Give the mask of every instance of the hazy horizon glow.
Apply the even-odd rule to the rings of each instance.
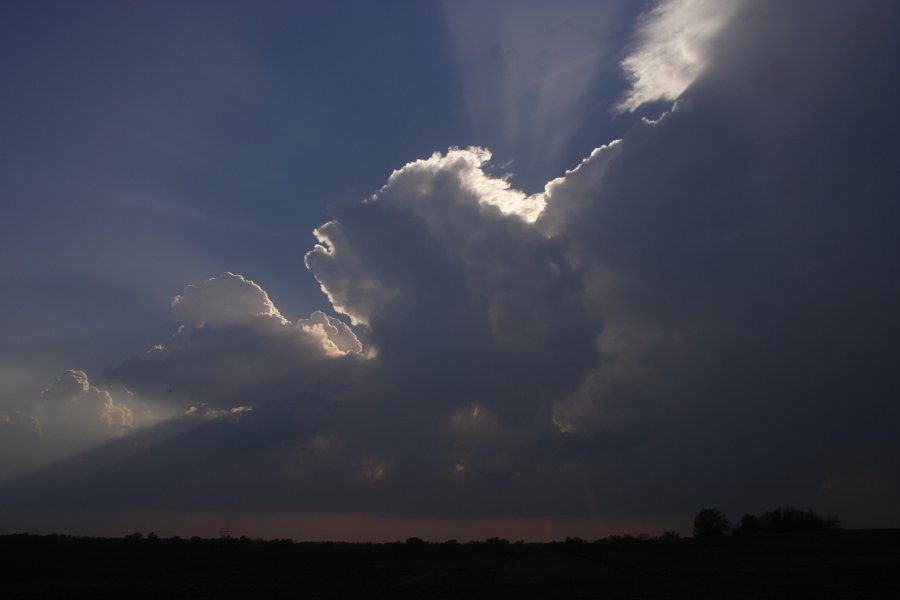
[[[221,529],[228,528],[233,537],[244,536],[253,539],[291,539],[297,542],[322,542],[326,541],[388,543],[415,537],[431,542],[454,540],[463,543],[497,537],[511,541],[538,542],[561,541],[568,537],[580,537],[589,541],[617,535],[659,535],[667,531],[679,531],[683,535],[689,535],[690,515],[651,519],[623,518],[594,518],[564,519],[549,517],[466,518],[448,519],[424,517],[398,517],[349,514],[305,513],[238,513],[207,511],[176,512],[159,510],[76,511],[75,510],[14,510],[6,517],[16,526],[5,526],[0,532],[42,534],[62,531],[74,535],[120,537],[136,532],[146,535],[152,532],[161,537],[219,537]]]

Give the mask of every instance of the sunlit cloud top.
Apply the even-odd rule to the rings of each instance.
[[[738,0],[665,0],[640,18],[635,35],[635,47],[623,61],[622,66],[631,81],[631,87],[617,107],[618,111],[633,111],[645,103],[677,99],[697,77],[710,60],[709,51],[716,37],[741,8],[742,2]]]

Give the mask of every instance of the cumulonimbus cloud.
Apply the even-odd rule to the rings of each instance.
[[[697,510],[698,490],[721,489],[720,501],[738,511],[786,500],[844,512],[834,486],[864,467],[871,482],[865,500],[886,515],[900,489],[897,443],[883,425],[896,411],[896,258],[897,120],[891,114],[900,89],[884,78],[899,43],[888,26],[899,10],[886,4],[864,10],[842,5],[753,4],[755,18],[732,22],[722,37],[729,10],[706,3],[669,0],[644,17],[632,63],[636,82],[624,109],[657,99],[674,99],[693,84],[691,102],[680,103],[656,122],[639,122],[619,140],[605,145],[533,197],[511,188],[504,177],[490,174],[486,150],[457,148],[402,166],[369,198],[335,207],[305,262],[341,319],[319,312],[297,322],[286,321],[259,285],[231,273],[188,288],[173,305],[183,325],[169,342],[110,370],[108,376],[144,397],[175,402],[213,416],[249,406],[240,419],[212,418],[160,453],[209,484],[158,491],[154,502],[186,507],[218,503],[231,507],[448,514],[645,514]],[[203,489],[232,491],[208,498]],[[864,445],[853,431],[870,431]],[[808,106],[829,118],[811,118]]]
[[[504,179],[485,173],[489,154],[480,149],[455,149],[407,165],[393,173],[385,186],[365,201],[336,209],[334,219],[317,230],[321,243],[306,255],[306,263],[335,308],[367,331],[367,337],[379,352],[379,365],[409,374],[405,378],[415,380],[452,369],[462,369],[463,378],[444,387],[435,397],[461,395],[450,404],[466,401],[498,405],[498,410],[516,412],[526,406],[534,407],[535,396],[561,390],[593,360],[595,332],[587,321],[581,299],[582,279],[570,267],[564,242],[547,236],[534,223],[544,206],[543,193],[532,197],[511,188]],[[522,391],[517,405],[496,397],[498,386]]]

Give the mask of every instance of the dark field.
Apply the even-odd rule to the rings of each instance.
[[[351,544],[264,542],[241,539],[202,540],[160,539],[114,539],[16,535],[0,536],[2,558],[0,597],[5,599],[90,597],[149,598],[295,597],[300,598],[703,598],[900,598],[900,530],[874,530],[762,535],[708,539],[605,540],[594,543],[508,544],[497,541],[467,544]]]

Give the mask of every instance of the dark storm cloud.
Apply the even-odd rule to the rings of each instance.
[[[570,242],[575,265],[588,269],[588,302],[596,307],[605,327],[599,341],[605,356],[579,392],[557,406],[557,416],[574,429],[601,430],[631,426],[647,434],[654,452],[628,466],[679,474],[671,500],[697,498],[697,489],[714,489],[723,502],[762,505],[788,500],[800,504],[828,504],[846,512],[859,511],[839,495],[864,471],[871,509],[887,519],[899,489],[894,474],[898,449],[883,423],[896,417],[897,353],[889,341],[898,334],[896,261],[900,253],[897,235],[897,119],[893,114],[899,86],[885,76],[899,48],[886,23],[897,23],[897,8],[879,3],[815,5],[752,3],[723,32],[715,47],[716,58],[679,100],[675,110],[655,124],[640,125],[618,145],[600,152],[552,190],[542,222]]]
[[[403,166],[369,199],[336,207],[305,262],[336,310],[351,320],[359,339],[343,321],[320,313],[294,323],[284,319],[261,287],[231,273],[188,288],[172,305],[183,325],[169,343],[110,370],[109,376],[141,397],[178,404],[190,414],[142,433],[142,450],[112,469],[118,497],[104,478],[87,478],[69,488],[74,503],[151,507],[322,510],[387,514],[494,515],[654,515],[689,512],[713,502],[730,511],[756,511],[787,502],[840,512],[849,523],[890,521],[900,485],[897,444],[886,424],[897,422],[898,247],[896,82],[890,77],[900,44],[891,29],[900,11],[889,3],[746,3],[728,16],[709,2],[667,2],[642,21],[629,67],[636,83],[623,108],[678,96],[677,105],[658,120],[643,122],[531,197],[484,173],[487,152],[457,149]],[[688,36],[693,52],[673,83],[664,71],[674,68],[666,34],[684,21],[705,26]]]

